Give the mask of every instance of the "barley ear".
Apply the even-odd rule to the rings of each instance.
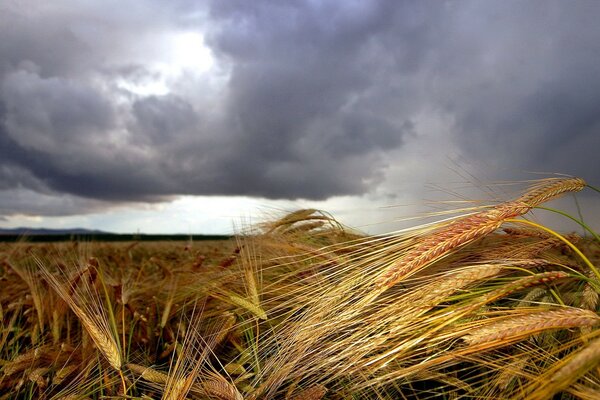
[[[129,363],[125,365],[128,369],[141,377],[147,381],[159,384],[166,384],[169,377],[168,375],[153,369],[152,368],[139,365],[137,364]]]
[[[293,396],[290,400],[321,400],[325,395],[327,391],[325,387],[319,384],[314,385],[309,387],[305,389]]]

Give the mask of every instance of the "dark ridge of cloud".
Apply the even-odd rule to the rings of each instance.
[[[124,201],[160,201],[179,194],[260,196],[275,199],[324,199],[337,195],[359,195],[376,189],[388,178],[386,170],[404,161],[390,155],[401,154],[407,141],[419,141],[423,119],[442,116],[453,122],[430,145],[439,147],[452,142],[467,159],[484,160],[499,171],[509,168],[571,173],[600,182],[600,162],[595,154],[600,147],[600,120],[596,108],[600,101],[600,29],[596,23],[600,5],[590,3],[523,2],[317,2],[215,1],[205,4],[206,10],[186,1],[136,3],[136,15],[122,13],[118,8],[99,5],[72,6],[67,1],[39,12],[33,2],[30,10],[12,8],[0,18],[0,166],[0,197],[8,196],[2,213],[22,212],[14,193],[25,191],[56,197],[62,194],[79,199],[68,202],[76,213],[98,199],[93,207]],[[164,74],[149,63],[169,47],[159,39],[179,29],[201,26],[221,75],[168,82],[172,91],[162,96],[136,94],[120,86],[121,81],[142,85]],[[31,209],[47,212],[57,204],[49,200],[46,207]]]

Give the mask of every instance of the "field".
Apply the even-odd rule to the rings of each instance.
[[[341,226],[331,215],[315,210],[301,210],[249,229],[232,240],[196,242],[58,243],[0,243],[0,399],[304,399],[600,399],[600,318],[598,314],[600,286],[600,243],[596,234],[588,229],[585,236],[560,233],[526,219],[531,210],[558,196],[590,188],[580,179],[568,178],[537,181],[518,197],[463,212],[458,216],[403,232],[369,237]]]

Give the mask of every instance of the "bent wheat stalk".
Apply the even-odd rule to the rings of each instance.
[[[86,295],[82,294],[77,290],[70,286],[68,282],[62,282],[54,275],[49,270],[42,262],[38,262],[41,271],[46,280],[55,291],[69,306],[74,313],[79,319],[84,329],[89,335],[101,353],[116,371],[121,371],[123,363],[122,355],[118,342],[115,338],[115,332],[108,319],[103,303],[95,289],[89,285],[84,285],[83,289]]]
[[[413,249],[409,251],[377,278],[375,284],[377,288],[385,290],[401,280],[412,275],[433,262],[468,244],[493,232],[501,226],[506,220],[526,214],[532,208],[544,202],[567,192],[581,191],[585,186],[585,182],[578,178],[548,180],[534,187],[515,201],[504,203],[491,209],[461,218],[440,229],[435,231],[423,238],[422,242]]]
[[[567,388],[584,375],[595,367],[600,363],[600,338],[597,338],[581,350],[570,356],[565,360],[559,362],[559,366],[551,376],[549,380],[544,380],[543,387],[540,387],[527,397],[528,400],[540,400],[550,398],[558,392]]]
[[[595,312],[574,308],[568,308],[562,310],[544,311],[518,317],[513,317],[496,322],[492,322],[464,336],[463,339],[470,346],[498,342],[505,342],[507,343],[523,339],[539,332],[552,329],[563,329],[575,327],[590,326],[596,325],[600,323],[600,317]]]
[[[153,368],[131,363],[125,364],[128,369],[141,377],[147,381],[159,384],[166,384],[169,378],[167,374],[154,370]]]
[[[319,384],[314,385],[305,389],[298,393],[293,396],[290,400],[321,400],[325,395],[327,391],[325,387]]]
[[[208,378],[201,383],[201,386],[205,394],[212,399],[225,400],[243,400],[243,397],[236,387],[222,376],[216,373],[211,373]]]

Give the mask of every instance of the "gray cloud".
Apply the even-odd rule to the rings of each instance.
[[[48,8],[8,6],[0,18],[0,177],[0,199],[6,199],[1,214],[21,213],[68,214],[128,201],[160,201],[182,194],[213,195],[247,195],[274,198],[324,199],[336,195],[361,194],[376,190],[388,177],[389,169],[404,162],[391,156],[401,153],[407,141],[418,141],[424,130],[420,123],[426,113],[452,121],[430,145],[454,144],[467,159],[482,160],[497,168],[530,169],[579,174],[592,181],[600,179],[600,162],[595,154],[600,147],[600,120],[596,108],[600,101],[600,30],[596,23],[600,8],[596,3],[528,2],[382,2],[314,2],[214,1],[201,8],[187,1],[136,3],[134,13],[122,13],[119,7],[62,3]],[[190,71],[168,79],[158,63],[169,50],[168,35],[193,28],[202,32],[216,62],[211,74],[199,76]],[[135,93],[121,84],[143,85],[163,78],[171,92],[163,95]],[[24,191],[47,197],[44,208],[14,200]],[[47,200],[51,197],[79,199],[61,203]]]
[[[596,110],[600,100],[600,76],[597,71],[600,60],[600,29],[594,21],[600,14],[600,5],[592,2],[580,2],[566,8],[559,2],[543,3],[544,7],[536,3],[505,2],[499,6],[488,8],[480,2],[475,2],[470,14],[456,16],[458,22],[473,14],[479,16],[454,25],[457,47],[445,46],[440,51],[442,64],[436,66],[442,75],[448,68],[453,72],[438,86],[441,102],[456,118],[456,138],[461,147],[472,157],[493,160],[500,166],[566,173],[583,176],[596,181],[600,178],[600,160],[592,155],[600,148],[600,116]],[[478,41],[464,37],[479,31],[482,35]],[[451,52],[463,56],[459,62]],[[459,71],[461,63],[465,68],[464,72]]]

